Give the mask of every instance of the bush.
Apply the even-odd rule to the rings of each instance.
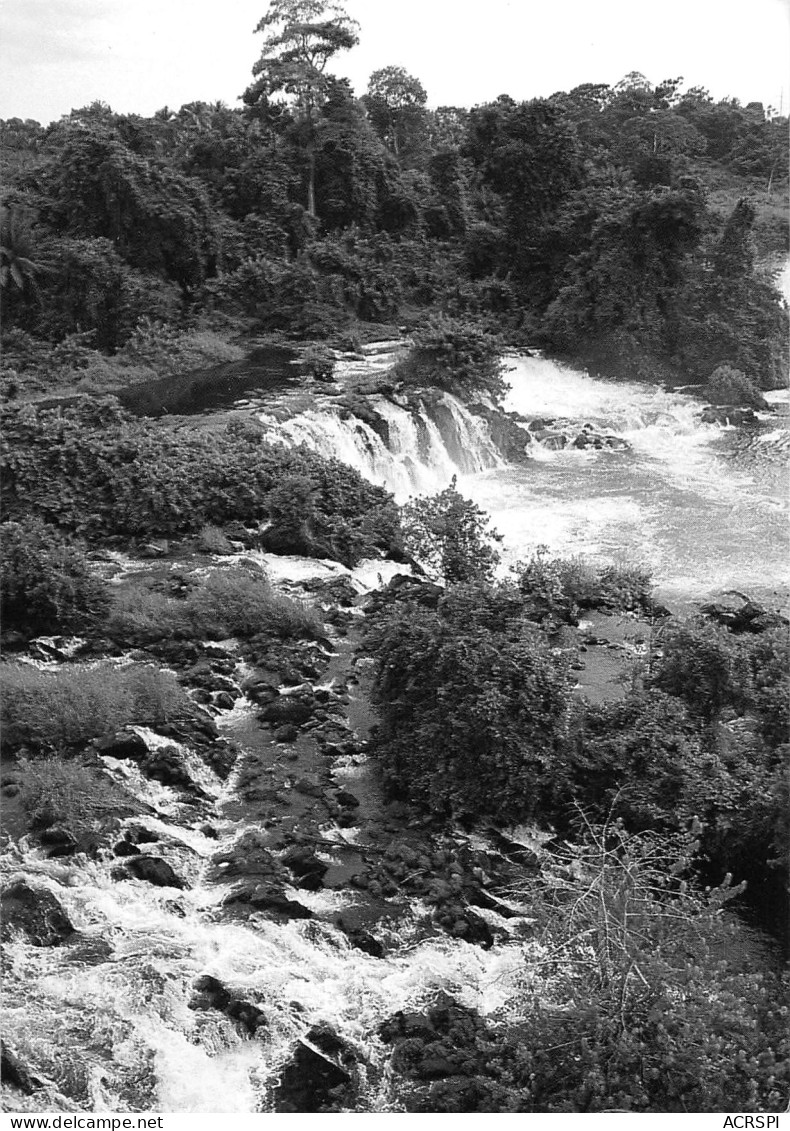
[[[3,502],[7,519],[19,520],[31,514],[92,540],[117,535],[151,537],[195,533],[207,524],[221,525],[234,519],[252,524],[270,520],[272,538],[285,512],[296,516],[307,497],[310,503],[309,524],[301,524],[291,552],[334,558],[348,565],[399,545],[399,514],[389,493],[365,481],[355,470],[303,448],[290,449],[264,442],[262,428],[254,423],[230,424],[224,432],[181,432],[154,421],[133,419],[113,398],[82,398],[60,410],[13,404],[4,407]]]
[[[109,589],[104,582],[93,576],[81,547],[70,542],[54,527],[34,518],[3,524],[0,542],[0,572],[2,621],[5,628],[24,632],[30,636],[43,632],[68,633],[89,630],[106,617],[110,602]]]
[[[535,555],[525,563],[519,563],[514,569],[518,586],[528,604],[533,619],[540,620],[547,617],[574,623],[578,609],[602,609],[619,612],[653,613],[651,594],[653,586],[650,572],[639,565],[619,565],[597,566],[581,556],[564,559],[549,558],[544,547],[539,547]]]
[[[464,397],[474,394],[486,394],[496,399],[504,395],[506,388],[502,375],[504,367],[501,358],[501,344],[497,337],[466,321],[436,314],[414,333],[412,348],[406,358],[395,367],[394,375],[406,385],[437,387]]]
[[[705,388],[706,397],[713,405],[744,406],[760,409],[767,409],[767,403],[759,389],[743,372],[728,365],[721,365],[712,372]]]
[[[374,743],[389,789],[438,815],[473,819],[491,815],[502,819],[523,819],[540,811],[547,795],[565,733],[568,698],[567,662],[552,651],[542,633],[520,615],[518,595],[510,589],[465,585],[452,589],[433,611],[415,603],[399,603],[372,620],[367,641],[376,659],[372,695],[382,721]]]
[[[91,831],[97,821],[119,807],[128,806],[131,799],[101,771],[72,760],[66,761],[52,756],[33,760],[24,758],[17,763],[21,783],[20,802],[33,826],[44,827],[56,824],[67,829],[76,837]]]
[[[538,897],[531,893],[534,914],[543,927],[542,946],[526,965],[520,1024],[510,1034],[509,1078],[528,1086],[522,1111],[551,1112],[706,1112],[784,1110],[790,1069],[785,987],[775,974],[755,972],[747,930],[722,914],[722,907],[734,893],[723,886],[703,895],[687,879],[686,862],[696,849],[691,839],[628,835],[619,823],[588,828],[581,844],[566,849],[552,866],[545,867]]]
[[[115,666],[104,664],[89,668],[77,666],[48,671],[21,664],[2,664],[0,668],[4,690],[4,720],[3,743],[10,748],[26,747],[43,751],[81,748],[90,741],[130,724],[155,727],[194,711],[194,705],[177,683],[174,675],[148,665]]]
[[[726,705],[741,711],[749,701],[751,677],[744,650],[726,628],[702,622],[689,621],[673,621],[665,628],[661,640],[661,655],[651,674],[650,681],[652,685],[685,700],[693,712],[708,721],[713,720]]]
[[[242,360],[245,355],[243,350],[229,343],[210,330],[197,328],[182,329],[167,323],[145,317],[140,319],[119,353],[119,358],[124,364],[147,367],[160,375],[173,375],[222,363]]]
[[[251,563],[212,572],[206,579],[196,583],[184,598],[174,598],[153,590],[138,578],[123,586],[116,596],[107,627],[107,634],[118,643],[150,644],[163,639],[224,639],[234,636],[245,638],[261,634],[284,638],[315,638],[323,633],[322,621],[313,609],[274,590],[263,573],[251,569]]]
[[[456,480],[454,476],[451,485],[437,495],[412,500],[402,508],[401,517],[405,549],[433,576],[451,584],[475,581],[489,583],[493,581],[494,571],[500,557],[492,543],[502,541],[502,536],[489,528],[490,521],[487,515],[471,501],[464,499],[456,489]]]

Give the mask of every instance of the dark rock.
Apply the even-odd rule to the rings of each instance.
[[[361,928],[350,927],[346,928],[340,918],[337,923],[338,928],[346,935],[351,946],[373,957],[384,958],[386,951],[384,945],[369,932]]]
[[[297,740],[299,736],[299,731],[298,727],[292,724],[288,724],[277,728],[273,733],[274,740],[281,743],[291,743]]]
[[[143,738],[135,732],[124,730],[113,735],[96,741],[95,747],[100,754],[119,759],[128,759],[138,762],[143,761],[148,754],[148,747]]]
[[[308,1032],[304,1040],[299,1041],[290,1061],[282,1072],[279,1083],[274,1093],[274,1108],[279,1113],[309,1113],[336,1110],[336,1105],[342,1102],[352,1082],[351,1074],[343,1064],[351,1066],[356,1059],[348,1046],[326,1026],[316,1026]]]
[[[702,424],[718,424],[724,426],[744,426],[758,423],[758,418],[752,409],[733,406],[707,406],[703,411],[700,418]]]
[[[219,839],[219,833],[211,824],[204,824],[200,826],[199,831],[207,838],[216,840]]]
[[[159,887],[172,887],[183,889],[188,886],[186,882],[176,874],[170,864],[161,858],[143,854],[129,858],[119,878],[127,878],[132,877]]]
[[[39,840],[42,845],[47,848],[49,857],[55,857],[72,855],[78,849],[78,842],[71,832],[58,826],[53,826],[42,831],[39,835]]]
[[[225,710],[232,709],[235,703],[234,696],[228,691],[218,691],[213,694],[212,699],[213,705],[219,709]]]
[[[261,712],[261,719],[277,726],[289,724],[298,726],[308,721],[311,717],[315,708],[315,701],[312,695],[308,698],[303,698],[295,694],[290,694],[286,696],[281,696],[276,700],[264,706]]]
[[[42,1086],[42,1081],[30,1073],[18,1056],[0,1039],[0,1078],[4,1084],[15,1087],[26,1095],[30,1095]]]
[[[319,890],[322,886],[324,876],[328,870],[328,866],[316,856],[315,852],[310,848],[302,846],[293,846],[283,854],[282,859],[297,879],[297,886],[307,890]]]
[[[756,634],[771,628],[789,625],[790,621],[780,614],[771,612],[738,591],[729,591],[714,602],[701,606],[701,614],[737,634],[748,633]]]
[[[153,539],[143,544],[139,550],[140,556],[144,558],[158,558],[166,556],[169,552],[169,544],[167,540],[163,539]]]
[[[318,782],[311,778],[306,777],[302,777],[295,782],[294,789],[305,796],[312,797],[319,797],[323,793],[322,788]]]
[[[193,987],[196,992],[189,1001],[189,1008],[193,1010],[201,1010],[216,1009],[223,1012],[232,1000],[232,995],[222,982],[210,975],[202,975],[195,980]]]
[[[227,1016],[234,1020],[252,1036],[256,1031],[267,1024],[263,1010],[249,1002],[236,999],[232,999],[224,1010]]]
[[[133,824],[126,827],[125,839],[134,845],[148,843],[157,843],[160,839],[159,834],[141,825]]]
[[[117,857],[127,857],[140,855],[141,851],[138,847],[127,840],[122,840],[113,847],[113,854]]]
[[[359,799],[352,793],[344,789],[340,789],[335,792],[335,798],[340,805],[349,808],[355,808],[359,807],[360,803]]]
[[[223,902],[223,906],[233,906],[239,904],[247,905],[253,910],[262,911],[287,920],[294,919],[313,919],[313,913],[301,903],[288,899],[281,890],[263,885],[258,885],[253,889],[242,889],[229,895]]]
[[[48,890],[31,888],[25,881],[16,881],[7,887],[0,896],[0,907],[2,911],[2,938],[7,939],[16,931],[22,932],[33,945],[43,947],[58,946],[74,935],[75,929],[57,899]]]

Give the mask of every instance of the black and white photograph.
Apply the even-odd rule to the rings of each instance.
[[[789,204],[790,0],[226,0],[0,0],[0,720],[0,967],[3,971],[1,1128],[207,1131],[227,1116],[248,1131],[277,1116],[392,1117],[523,1115],[537,1131],[583,1117],[665,1116],[695,1127],[780,1129],[790,1107],[790,485],[790,209]]]

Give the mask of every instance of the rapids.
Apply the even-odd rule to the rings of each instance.
[[[6,879],[24,878],[56,896],[81,937],[65,947],[34,947],[18,938],[5,948],[5,1039],[45,1086],[13,1110],[119,1112],[250,1112],[271,1110],[272,1092],[297,1042],[315,1023],[326,1022],[359,1053],[367,1075],[360,1083],[360,1101],[368,1111],[396,1111],[385,1066],[388,1056],[375,1031],[396,1010],[419,1009],[440,987],[484,1015],[510,1013],[529,970],[530,946],[503,937],[489,951],[448,936],[425,938],[417,932],[418,904],[393,929],[389,953],[378,959],[353,948],[341,931],[321,920],[274,922],[257,912],[246,922],[228,921],[218,909],[223,890],[210,879],[211,858],[233,843],[244,827],[221,815],[237,781],[218,782],[204,766],[201,786],[215,808],[218,839],[209,838],[173,789],[143,779],[135,768],[107,759],[108,770],[126,778],[137,773],[136,791],[149,808],[146,824],[160,831],[165,846],[157,849],[192,886],[182,891],[111,876],[116,859],[51,859],[25,841],[10,848],[0,862]],[[626,450],[550,449],[532,440],[525,463],[506,466],[482,420],[446,393],[413,411],[385,397],[371,398],[383,429],[324,403],[282,421],[267,413],[260,415],[272,439],[309,447],[348,463],[401,498],[442,489],[457,475],[460,489],[489,511],[506,540],[508,562],[526,557],[542,545],[555,554],[587,554],[599,559],[650,565],[665,601],[676,607],[732,586],[780,606],[788,595],[785,461],[788,441],[787,393],[771,395],[777,411],[742,429],[700,424],[700,403],[689,396],[642,385],[605,382],[542,358],[510,358],[508,410],[577,433],[585,424],[628,441]],[[264,1035],[249,1040],[223,1012],[188,1008],[194,979],[211,974],[266,1012]],[[344,566],[265,556],[273,580],[347,575]],[[241,742],[254,741],[248,706],[238,703],[218,719],[222,731]],[[287,893],[316,911],[356,898],[346,890]],[[369,563],[352,580],[359,591],[387,579],[394,563]],[[333,830],[349,844],[354,830]]]
[[[413,412],[381,396],[369,401],[387,427],[385,438],[366,422],[328,406],[304,411],[283,422],[262,413],[270,439],[304,445],[349,464],[370,480],[391,489],[398,500],[443,489],[455,474],[461,490],[492,515],[495,527],[505,536],[505,565],[531,555],[542,545],[555,555],[583,554],[600,561],[639,564],[652,569],[660,597],[674,609],[729,588],[743,589],[773,607],[787,607],[789,597],[786,459],[790,439],[787,392],[768,394],[776,412],[761,414],[758,424],[743,429],[700,423],[702,403],[692,396],[642,384],[604,381],[542,357],[513,357],[509,359],[507,411],[550,421],[552,428],[574,436],[586,425],[627,440],[628,450],[564,448],[558,451],[533,441],[525,464],[504,464],[484,421],[449,394]]]

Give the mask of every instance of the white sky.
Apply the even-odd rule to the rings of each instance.
[[[586,82],[616,82],[631,70],[642,71],[652,82],[683,75],[688,85],[706,85],[715,98],[732,96],[788,109],[790,98],[790,0],[366,0],[347,0],[347,11],[361,23],[360,46],[334,60],[330,69],[351,79],[358,94],[363,94],[371,71],[390,64],[402,65],[424,83],[431,104],[475,105],[507,93],[518,100],[550,94]],[[232,107],[251,79],[251,67],[260,52],[260,37],[251,33],[266,8],[266,0],[0,0],[0,117],[34,118],[45,123],[98,98],[119,112],[150,114],[166,104],[175,109],[187,101],[224,101]]]

